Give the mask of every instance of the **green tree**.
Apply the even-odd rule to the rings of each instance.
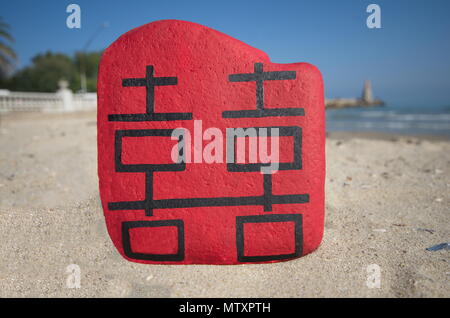
[[[23,69],[18,72],[6,82],[6,87],[12,90],[27,91],[53,92],[57,90],[59,80],[64,79],[70,83],[70,87],[74,86],[77,80],[77,71],[70,57],[64,54],[47,52],[48,53],[36,55],[32,60],[32,65]]]
[[[9,30],[10,28],[8,24],[4,22],[0,16],[0,79],[4,79],[13,70],[15,62],[17,57],[15,52],[9,45],[14,42],[14,38],[10,35]]]
[[[85,72],[86,78],[86,83],[87,91],[91,92],[96,91],[98,70],[98,66],[100,61],[101,56],[101,52],[76,52],[74,58],[74,63],[79,73]],[[78,85],[75,90],[79,90],[81,83],[77,82]]]
[[[3,87],[15,91],[28,91],[53,92],[58,89],[58,82],[62,79],[69,81],[69,86],[75,93],[81,89],[80,78],[80,74],[83,62],[87,80],[87,91],[96,91],[97,76],[98,70],[98,66],[101,54],[100,52],[83,53],[77,52],[73,57],[60,53],[47,52],[43,54],[39,54],[32,59],[31,65],[21,70],[2,84]]]

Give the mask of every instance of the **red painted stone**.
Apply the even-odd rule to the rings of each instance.
[[[222,33],[194,23],[172,20],[165,20],[151,23],[132,30],[123,35],[104,52],[99,69],[98,84],[98,169],[101,199],[109,235],[120,254],[130,261],[142,263],[185,264],[232,264],[273,262],[295,258],[311,252],[318,247],[322,239],[324,215],[325,140],[323,83],[319,70],[308,63],[282,64],[271,63],[266,54]],[[280,127],[280,170],[272,175],[260,173],[261,163],[245,164],[207,163],[200,157],[201,163],[173,163],[171,151],[178,141],[170,139],[173,130],[180,127],[190,132],[194,144],[194,122],[201,119],[202,130],[215,126],[225,135],[227,128]],[[203,139],[196,148],[205,148],[211,141]]]

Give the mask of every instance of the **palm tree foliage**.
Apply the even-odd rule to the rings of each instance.
[[[17,57],[15,52],[9,45],[14,42],[14,39],[9,32],[10,28],[8,24],[4,22],[0,16],[0,79],[5,77],[10,74],[14,67],[15,61]]]

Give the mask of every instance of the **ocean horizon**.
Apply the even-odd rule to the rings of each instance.
[[[432,135],[450,137],[450,105],[443,106],[415,107],[392,105],[384,105],[386,106],[336,109],[330,109],[326,111],[326,128],[328,132],[339,131],[362,132],[379,132],[409,135]]]

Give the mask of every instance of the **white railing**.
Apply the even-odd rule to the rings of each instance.
[[[97,94],[95,93],[86,93],[82,94],[80,93],[78,94],[74,94],[73,97],[73,104],[74,110],[78,111],[89,110],[96,110],[97,106]]]
[[[96,93],[79,93],[73,94],[68,88],[63,88],[54,93],[21,92],[16,92],[0,89],[0,113],[9,112],[54,112],[96,110],[97,98]]]

